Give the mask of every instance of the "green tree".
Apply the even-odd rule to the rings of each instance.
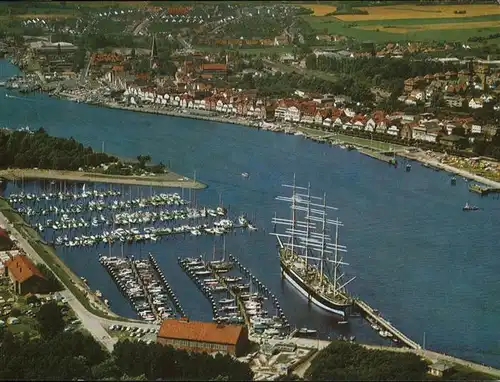
[[[36,317],[38,329],[43,338],[51,338],[58,334],[62,332],[65,326],[63,316],[59,307],[56,302],[48,302],[40,307],[39,311],[37,312]]]

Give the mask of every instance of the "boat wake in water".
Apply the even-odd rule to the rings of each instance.
[[[36,100],[34,100],[29,98],[22,97],[6,94],[5,93],[5,97],[8,98],[16,99],[21,100],[28,101],[32,102]]]

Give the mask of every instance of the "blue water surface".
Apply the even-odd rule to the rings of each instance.
[[[360,342],[385,343],[366,323],[353,319],[347,328],[337,325],[335,318],[311,306],[286,283],[281,280],[275,240],[269,233],[273,228],[270,222],[275,213],[287,217],[290,208],[274,198],[285,191],[280,184],[291,182],[294,172],[298,183],[310,184],[320,196],[325,190],[329,203],[339,207],[338,216],[345,224],[341,232],[341,241],[348,246],[346,274],[357,278],[349,286],[349,290],[376,308],[409,337],[421,343],[425,332],[427,348],[495,366],[500,367],[500,330],[498,324],[500,313],[500,259],[498,249],[500,202],[492,197],[480,197],[467,191],[467,183],[459,178],[456,187],[450,186],[450,174],[431,170],[414,163],[411,172],[405,172],[403,166],[397,169],[358,153],[312,142],[301,137],[285,135],[226,124],[113,110],[51,98],[43,94],[25,96],[0,88],[0,126],[15,128],[29,126],[33,129],[43,126],[49,134],[75,139],[100,151],[103,143],[107,152],[126,157],[149,153],[155,162],[169,163],[175,171],[191,177],[196,170],[197,178],[210,186],[196,194],[197,204],[216,206],[221,199],[235,217],[243,212],[254,219],[260,230],[251,234],[238,232],[227,237],[227,250],[236,256],[278,296],[284,311],[293,325],[319,328],[323,337],[336,337],[339,333],[355,335]],[[125,252],[139,256],[153,252],[187,313],[194,319],[211,320],[210,305],[177,265],[177,257],[211,254],[214,242],[210,236],[190,239],[173,239],[151,244],[126,246]],[[59,248],[57,253],[78,275],[87,278],[92,289],[99,289],[111,302],[114,312],[128,316],[135,315],[97,259],[96,250]],[[16,74],[17,69],[5,61],[0,61],[0,77]],[[484,209],[471,213],[462,212],[466,200]],[[121,250],[116,244],[111,252],[117,256]],[[106,255],[108,248],[101,245],[97,250]],[[134,192],[148,194],[149,187]],[[246,179],[240,175],[247,171],[251,176]],[[5,93],[21,97],[7,99]],[[18,187],[9,185],[8,192]]]

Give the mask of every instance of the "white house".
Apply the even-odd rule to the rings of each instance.
[[[343,125],[343,127],[342,125],[343,130],[348,130],[352,129],[353,125],[350,121],[346,121]]]
[[[323,117],[320,110],[316,114],[315,118],[314,119],[314,124],[318,125],[322,125],[323,121]]]
[[[366,122],[365,129],[365,131],[373,132],[374,131],[376,126],[376,122],[371,118]]]
[[[363,122],[358,120],[359,121],[354,122],[352,125],[352,129],[357,130],[364,130],[364,126]]]
[[[390,135],[398,137],[400,132],[400,129],[396,125],[392,125],[387,129],[386,133]]]
[[[278,119],[285,119],[285,115],[287,114],[288,109],[285,107],[277,107],[275,110],[275,118]]]
[[[473,124],[471,126],[471,133],[474,134],[481,134],[482,132],[482,127],[481,125]]]
[[[325,118],[323,121],[322,125],[326,127],[330,127],[332,123],[331,119],[329,118]]]
[[[293,106],[292,106],[288,108],[285,114],[285,121],[289,121],[298,122],[300,121],[301,114],[299,109],[297,107]]]
[[[469,102],[469,108],[476,109],[482,108],[483,106],[483,101],[480,99],[475,98],[471,98],[471,100]]]

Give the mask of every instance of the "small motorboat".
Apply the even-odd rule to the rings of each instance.
[[[411,164],[407,164],[406,167],[406,172],[410,172],[411,170]]]
[[[240,175],[244,178],[248,178],[249,176],[250,175],[246,172],[244,172]]]
[[[451,183],[451,185],[456,185],[456,177],[453,176],[450,181]]]
[[[475,211],[479,210],[479,207],[471,205],[468,204],[470,203],[466,203],[464,207],[463,206],[463,211]]]
[[[317,333],[318,332],[314,329],[302,328],[298,330],[298,334],[307,336],[316,335]]]

